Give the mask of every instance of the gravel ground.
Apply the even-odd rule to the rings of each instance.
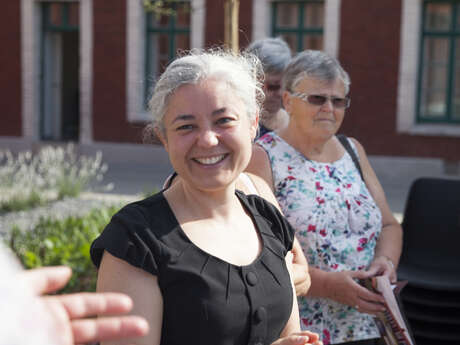
[[[141,198],[141,196],[131,195],[104,194],[92,193],[83,193],[77,198],[71,198],[58,201],[26,211],[12,212],[0,215],[0,236],[6,233],[15,225],[24,230],[30,230],[38,223],[40,219],[46,217],[54,219],[63,219],[72,216],[81,216],[89,213],[92,209],[104,206],[123,205]]]

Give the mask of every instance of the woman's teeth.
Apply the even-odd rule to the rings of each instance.
[[[212,157],[200,158],[195,158],[196,161],[202,164],[206,165],[210,165],[215,164],[224,159],[225,158],[225,154],[221,155]]]

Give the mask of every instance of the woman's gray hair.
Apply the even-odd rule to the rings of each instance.
[[[290,61],[292,57],[291,50],[287,44],[283,39],[279,38],[264,38],[253,42],[247,47],[245,51],[255,55],[259,58],[262,63],[263,68],[265,73],[274,74],[284,73],[283,72]]]
[[[292,92],[295,87],[299,84],[302,79],[309,77],[324,81],[332,82],[339,78],[344,83],[345,89],[345,94],[348,94],[351,82],[348,73],[343,69],[338,60],[332,57],[324,52],[316,50],[305,50],[294,57],[287,67],[283,76],[282,86],[285,91]]]
[[[217,80],[225,82],[234,89],[237,96],[243,101],[246,106],[248,118],[251,120],[255,118],[263,101],[263,92],[258,78],[262,72],[260,61],[253,55],[248,54],[242,55],[237,55],[221,50],[213,49],[215,50],[200,51],[194,50],[175,60],[168,66],[155,85],[152,96],[149,102],[149,106],[153,119],[152,123],[153,127],[164,130],[163,123],[163,118],[167,110],[170,98],[179,87],[186,84],[196,84],[205,79],[214,78]]]

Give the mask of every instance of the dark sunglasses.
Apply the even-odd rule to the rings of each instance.
[[[334,108],[343,109],[350,107],[351,99],[348,97],[342,98],[338,97],[319,95],[312,94],[310,95],[297,92],[293,92],[295,93],[291,93],[292,96],[300,99],[305,102],[307,102],[312,105],[321,106],[325,104],[329,99]]]

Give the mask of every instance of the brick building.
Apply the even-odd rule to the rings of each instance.
[[[69,1],[4,0],[0,16],[0,29],[2,45],[0,83],[1,95],[0,146],[17,145],[28,146],[45,141],[76,141],[83,145],[94,145],[100,143],[141,143],[142,129],[148,120],[145,104],[151,84],[178,49],[209,47],[223,42],[223,0],[194,0],[177,2],[172,5],[175,15],[159,16],[144,12],[143,0],[91,0]],[[460,16],[460,1],[456,0],[323,0],[240,0],[240,43],[243,48],[252,40],[269,36],[284,36],[294,51],[310,48],[323,49],[339,59],[352,78],[351,90],[352,106],[347,112],[342,131],[349,135],[359,138],[371,155],[439,158],[452,162],[460,162],[460,78],[460,43]]]

